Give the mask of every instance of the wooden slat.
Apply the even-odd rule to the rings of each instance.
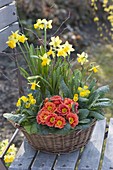
[[[16,158],[9,168],[9,170],[29,170],[32,163],[32,161],[34,158],[37,152],[30,146],[26,140],[25,139],[21,146],[18,153],[17,154]]]
[[[15,4],[10,4],[12,5],[6,6],[0,9],[0,30],[4,28],[14,22],[17,21],[16,9]]]
[[[78,170],[98,170],[100,160],[102,149],[103,142],[104,138],[106,123],[106,120],[102,120],[97,122],[93,132],[91,140],[89,141],[84,150],[82,154],[80,163],[78,167]]]
[[[15,31],[20,29],[19,28],[18,23],[16,23],[12,25],[6,29],[1,32],[0,33],[0,52],[6,49],[7,47],[6,41],[8,41],[8,36],[11,35],[11,31]]]
[[[56,158],[56,154],[51,154],[39,152],[41,153],[37,154],[37,155],[31,168],[31,170],[51,170],[53,165]]]
[[[2,7],[11,3],[13,0],[0,0],[0,7]]]
[[[55,165],[54,170],[74,170],[79,156],[79,151],[76,151],[71,153],[65,154],[63,154],[59,156]]]
[[[107,141],[105,151],[104,157],[103,161],[102,170],[112,170],[113,168],[113,118],[110,119],[109,129]]]

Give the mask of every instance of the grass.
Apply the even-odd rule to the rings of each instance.
[[[97,63],[100,67],[100,69],[98,75],[98,79],[100,84],[102,85],[106,85],[108,84],[110,88],[110,93],[109,91],[108,97],[110,97],[113,101],[113,45],[111,44],[99,44],[95,45],[93,44],[89,47],[88,47],[86,51],[89,55],[90,58],[91,56],[91,60]],[[113,117],[113,111],[112,113],[113,107],[110,108],[105,110],[107,119],[109,122],[110,117]]]

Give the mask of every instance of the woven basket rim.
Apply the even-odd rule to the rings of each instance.
[[[89,127],[88,128],[80,129],[74,129],[64,134],[51,133],[47,134],[46,134],[32,133],[31,135],[45,136],[60,136],[58,137],[63,136],[64,136],[68,134],[70,134],[76,131],[77,132],[79,132],[75,135],[78,135],[80,132],[85,130],[89,128],[95,124],[96,123],[96,119],[93,119],[92,122],[91,122]],[[29,133],[25,130],[25,128],[17,124],[14,124],[14,126],[22,131],[27,132],[25,133]]]

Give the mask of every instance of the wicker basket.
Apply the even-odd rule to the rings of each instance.
[[[89,128],[82,130],[76,130],[66,135],[56,134],[41,135],[37,134],[33,134],[29,135],[23,128],[20,128],[21,130],[24,134],[31,146],[37,150],[46,151],[44,152],[58,153],[62,153],[71,152],[77,149],[81,148],[86,145],[90,138],[95,125],[96,121],[93,121],[90,126]]]

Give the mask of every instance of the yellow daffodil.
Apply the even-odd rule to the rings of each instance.
[[[99,65],[97,66],[92,66],[91,70],[90,68],[89,71],[93,71],[95,73],[99,72],[98,71]]]
[[[53,48],[59,47],[62,42],[62,41],[59,37],[59,36],[55,37],[51,37],[51,43],[50,41],[49,45],[55,47]]]
[[[51,47],[50,49],[47,53],[48,57],[49,56],[53,55],[51,56],[55,57],[55,53],[52,49]]]
[[[20,36],[19,34],[19,30],[15,31],[17,32],[12,32],[12,34],[10,38],[12,38],[18,41]]]
[[[76,102],[78,101],[78,94],[74,94],[73,100]]]
[[[88,61],[87,57],[88,59],[88,54],[84,52],[80,53],[82,54],[77,54],[78,58],[77,59],[78,62],[82,64],[80,65],[86,64],[84,63],[88,62]]]
[[[68,41],[66,41],[66,43],[62,46],[64,47],[64,51],[70,55],[70,51],[71,52],[75,51],[72,47],[71,43],[70,45]]]
[[[10,40],[6,42],[9,47],[13,49],[14,48],[16,47],[16,43],[15,40],[11,39],[13,40]]]
[[[34,24],[34,28],[37,29],[42,29],[46,28],[47,29],[51,29],[52,27],[52,20],[47,21],[46,19],[40,20],[42,19],[38,19],[36,23]]]
[[[23,43],[28,39],[23,33],[21,36],[20,34],[19,41],[19,42]]]
[[[35,90],[37,86],[39,89],[40,86],[38,81],[37,84],[35,80],[34,82],[30,83],[31,85],[31,90]],[[30,99],[31,97],[31,95],[29,94]]]
[[[64,49],[64,47],[63,49],[62,47],[58,49],[58,51],[57,56],[61,56],[66,57],[67,55],[67,54]]]
[[[41,65],[44,66],[49,65],[49,64],[51,61],[48,57],[46,53],[41,57],[40,55],[40,57],[42,61]]]
[[[94,22],[98,22],[99,20],[98,16],[97,18],[96,16],[94,19]]]

